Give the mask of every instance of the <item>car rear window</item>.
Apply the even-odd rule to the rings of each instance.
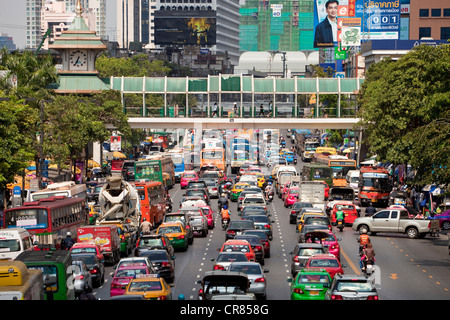
[[[343,280],[339,280],[336,286],[336,290],[339,291],[348,291],[367,292],[371,292],[373,289],[370,283],[369,283],[365,280],[351,280],[347,281]]]
[[[330,267],[339,267],[337,260],[331,259],[312,259],[309,264],[310,267],[325,267],[323,268]]]
[[[304,256],[311,256],[315,254],[320,254],[325,252],[320,248],[303,248],[299,250],[299,255]]]
[[[300,275],[298,279],[298,283],[306,284],[323,283],[329,283],[329,278],[325,275]]]

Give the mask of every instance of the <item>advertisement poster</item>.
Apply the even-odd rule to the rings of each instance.
[[[76,169],[75,180],[79,183],[83,183],[83,179],[84,165],[84,161],[76,161]]]
[[[112,152],[117,151],[121,151],[121,136],[111,136],[110,151]]]
[[[159,10],[155,12],[155,44],[173,45],[177,44],[182,45],[196,45],[203,46],[216,44],[216,11],[171,11]]]
[[[399,0],[381,0],[377,1],[361,0],[315,0],[314,11],[314,47],[319,48],[336,47],[345,34],[349,35],[352,43],[360,43],[361,40],[380,40],[399,39],[400,33],[400,15],[401,5]],[[344,31],[342,27],[351,27],[350,33],[347,33],[348,29]],[[358,33],[359,39],[353,39]],[[345,24],[338,22],[344,20]],[[348,16],[340,16],[346,14]]]

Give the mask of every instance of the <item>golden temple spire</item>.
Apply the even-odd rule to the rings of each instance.
[[[82,13],[82,8],[80,0],[78,0],[77,3],[76,9],[76,13],[77,17],[81,17]]]

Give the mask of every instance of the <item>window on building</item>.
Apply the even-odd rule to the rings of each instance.
[[[443,16],[446,17],[450,17],[450,8],[444,8],[443,11]]]
[[[440,39],[442,40],[446,40],[450,39],[450,27],[441,27],[441,35]]]
[[[431,27],[420,27],[419,30],[419,39],[426,37],[431,37]]]
[[[431,16],[434,17],[440,17],[441,15],[441,10],[440,8],[438,9],[431,9]]]
[[[420,9],[419,12],[419,17],[429,17],[429,9]]]

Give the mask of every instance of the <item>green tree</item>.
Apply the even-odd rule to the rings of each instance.
[[[22,174],[27,165],[27,161],[33,160],[34,154],[33,149],[30,147],[35,136],[33,136],[34,123],[37,123],[38,115],[36,110],[13,97],[14,96],[6,97],[1,92],[0,97],[9,99],[0,100],[0,190],[5,188],[8,183],[12,183],[16,175]]]
[[[448,185],[450,181],[450,110],[450,43],[435,47],[424,45],[415,48],[403,57],[397,61],[385,60],[371,66],[367,73],[366,78],[362,86],[359,99],[361,123],[366,129],[366,138],[372,153],[377,155],[379,161],[387,161],[397,164],[410,163],[417,172],[415,179],[417,183],[440,183]]]
[[[170,72],[170,68],[164,65],[164,62],[159,60],[149,60],[148,56],[144,54],[136,55],[131,58],[120,58],[108,57],[104,55],[98,57],[96,61],[96,68],[99,72],[99,77],[109,77],[113,76],[118,77],[122,76],[129,77],[144,77],[142,76],[150,77],[165,76]]]

